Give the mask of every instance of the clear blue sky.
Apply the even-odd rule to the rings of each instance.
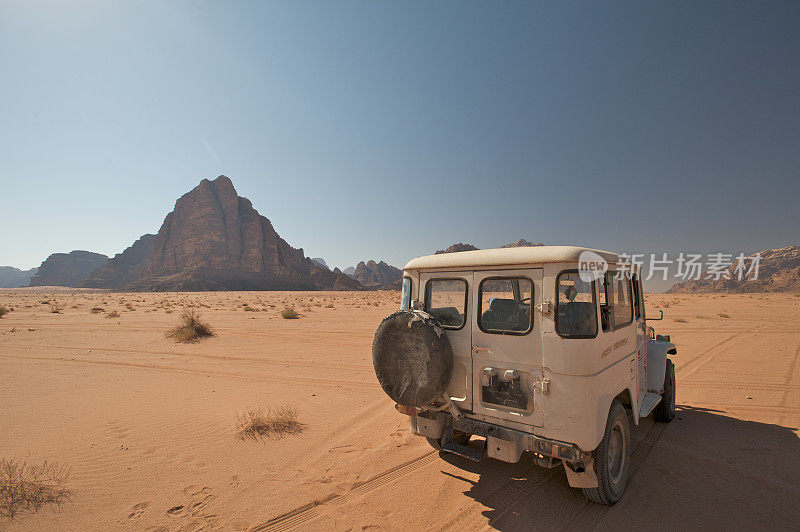
[[[112,255],[146,232],[156,232],[176,199],[204,178],[225,174],[290,244],[341,267],[372,258],[401,266],[410,258],[461,241],[489,248],[521,237],[552,244],[571,243],[619,251],[749,251],[800,243],[800,2],[391,2],[5,1],[0,4],[0,184],[3,226],[0,236],[0,264],[32,268],[53,252],[86,249]]]

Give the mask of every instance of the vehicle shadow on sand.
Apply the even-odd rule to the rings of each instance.
[[[477,481],[443,470],[444,474],[471,484],[464,494],[487,508],[482,512],[493,528],[500,530],[528,530],[534,527],[581,529],[606,528],[613,526],[662,529],[680,527],[735,528],[795,527],[800,514],[796,496],[800,480],[800,442],[796,428],[739,419],[732,413],[681,404],[672,423],[660,424],[647,419],[632,428],[632,452],[631,473],[626,493],[614,507],[607,507],[587,502],[580,490],[569,487],[562,465],[549,469],[538,467],[529,453],[525,453],[518,464],[509,464],[490,459],[477,463],[443,452],[440,457],[454,467],[480,475]]]

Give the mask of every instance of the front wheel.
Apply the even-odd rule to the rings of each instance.
[[[662,422],[670,422],[675,416],[675,400],[676,390],[675,371],[673,362],[667,358],[666,363],[665,374],[664,391],[661,395],[661,400],[654,410],[653,413],[654,420]]]
[[[583,493],[591,501],[606,505],[613,505],[619,500],[624,492],[628,479],[630,455],[630,431],[627,413],[621,403],[615,399],[611,406],[603,438],[600,444],[594,452],[593,460],[594,469],[599,485],[595,488],[584,488]]]

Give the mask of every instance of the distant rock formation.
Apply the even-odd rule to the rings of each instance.
[[[140,278],[126,287],[133,290],[172,291],[225,290],[356,290],[364,288],[359,283],[343,274],[338,275],[304,256],[303,249],[294,249],[279,236],[268,219],[259,215],[248,199],[238,196],[230,179],[223,175],[212,181],[205,179],[195,188],[177,200],[173,211],[167,215],[154,241]]]
[[[691,280],[674,285],[666,293],[735,293],[758,292],[800,292],[800,246],[790,246],[782,248],[760,251],[761,258],[757,280],[752,280],[745,278],[740,281],[736,279],[734,272],[736,261],[734,256],[734,263],[728,270],[731,279],[721,279],[716,281],[709,279]],[[751,263],[749,259],[744,263],[749,267]]]
[[[0,288],[6,288],[27,287],[29,284],[31,279],[37,272],[39,268],[33,268],[29,270],[22,270],[18,268],[9,266],[0,266]]]
[[[146,233],[121,253],[116,255],[105,264],[96,269],[85,279],[80,283],[82,287],[116,289],[124,287],[140,278],[153,246],[156,235]]]
[[[439,250],[434,253],[437,254],[441,254],[458,252],[467,251],[472,251],[480,249],[471,244],[457,243],[450,246],[444,250]]]
[[[542,242],[537,243],[533,243],[528,241],[524,239],[517,240],[517,241],[500,246],[502,248],[526,247],[530,247],[543,246]]]
[[[376,263],[373,259],[366,262],[360,261],[354,271],[353,277],[362,284],[365,288],[384,289],[389,288],[399,281],[402,276],[402,270],[393,266],[389,265],[383,261]]]
[[[353,267],[352,266],[344,269],[344,273],[349,276],[352,277],[354,276],[355,272],[355,267]]]
[[[321,258],[312,258],[311,260],[324,267],[327,269],[330,269],[325,260]]]
[[[96,269],[108,261],[108,257],[101,254],[80,250],[76,250],[69,253],[56,253],[51,255],[42,263],[37,272],[30,280],[30,286],[61,286],[76,287]]]

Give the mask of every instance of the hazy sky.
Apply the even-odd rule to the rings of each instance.
[[[205,178],[225,174],[289,243],[342,268],[369,257],[401,266],[409,259],[461,241],[489,248],[521,238],[553,244],[577,244],[615,251],[751,251],[800,243],[800,2],[332,2],[4,1],[0,5],[0,264],[31,268],[54,252],[84,249],[110,254],[120,252],[143,233],[156,232],[177,198]]]

